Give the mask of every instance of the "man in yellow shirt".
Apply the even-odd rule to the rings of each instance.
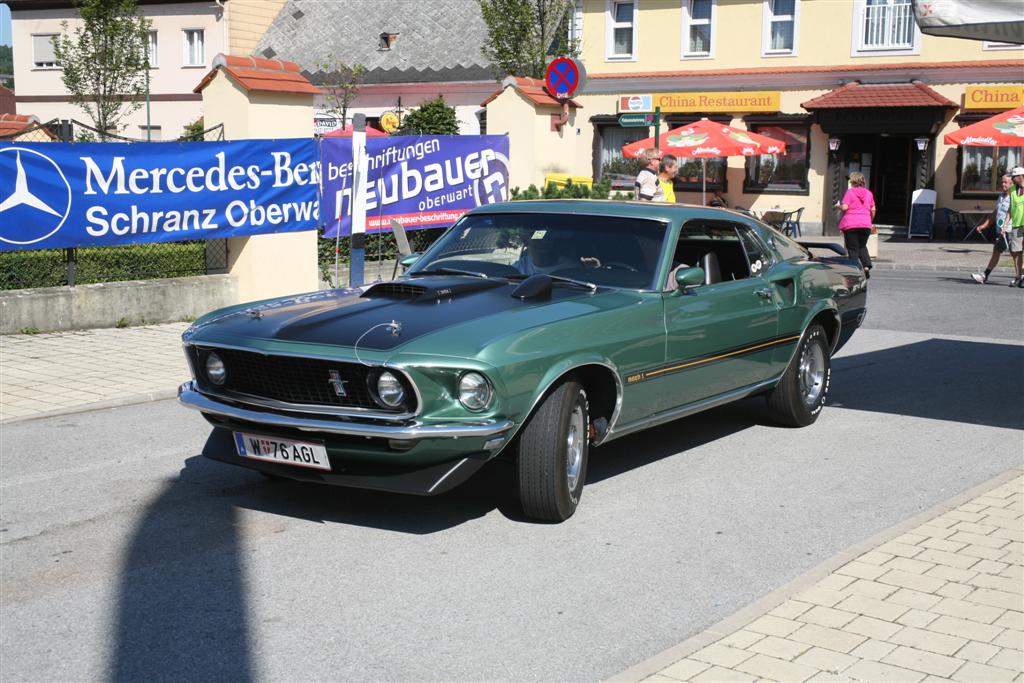
[[[658,180],[662,190],[660,201],[671,203],[677,202],[673,186],[673,180],[678,171],[678,163],[677,159],[674,155],[668,154],[662,157],[659,167]],[[659,199],[654,200],[659,202]]]

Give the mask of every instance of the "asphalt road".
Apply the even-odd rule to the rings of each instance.
[[[609,676],[707,627],[850,545],[1022,463],[1024,347],[1024,291],[969,283],[964,274],[877,272],[870,285],[869,319],[834,363],[831,403],[815,426],[800,430],[777,428],[767,422],[761,400],[750,400],[615,442],[594,453],[581,509],[564,525],[537,525],[517,518],[507,496],[507,472],[498,466],[448,495],[427,499],[265,481],[256,474],[198,458],[208,431],[200,417],[167,401],[0,427],[0,680],[497,680],[590,681]]]

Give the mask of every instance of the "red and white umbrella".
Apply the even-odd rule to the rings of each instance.
[[[663,154],[672,154],[678,157],[697,158],[702,159],[733,156],[753,156],[765,154],[784,154],[787,143],[772,138],[711,121],[705,117],[695,122],[666,132],[658,136],[657,147]],[[628,158],[637,158],[646,150],[655,147],[654,136],[622,146],[623,155]],[[702,204],[706,191],[706,161],[702,161]]]
[[[352,123],[325,134],[323,137],[340,137],[351,138],[354,132]],[[368,126],[364,129],[367,137],[387,137],[389,134]]]
[[[1012,110],[1001,113],[948,134],[944,135],[944,142],[949,145],[968,146],[1001,147],[1024,147],[1024,106]]]

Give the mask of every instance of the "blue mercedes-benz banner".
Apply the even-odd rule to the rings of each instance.
[[[30,143],[0,142],[0,250],[60,248],[219,238],[277,232],[310,230],[318,227],[320,166],[317,145],[309,139],[179,143]]]

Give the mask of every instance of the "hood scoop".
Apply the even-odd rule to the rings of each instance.
[[[406,280],[379,283],[370,287],[360,296],[364,298],[415,301],[434,301],[453,298],[460,295],[496,288],[508,284],[501,280],[477,279],[438,277],[431,277],[414,283]]]

